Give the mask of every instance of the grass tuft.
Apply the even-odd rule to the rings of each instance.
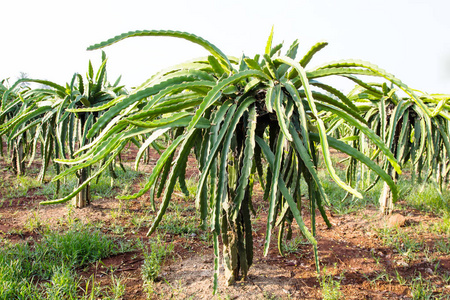
[[[421,184],[417,185],[408,184],[410,185],[403,187],[405,194],[404,198],[407,203],[411,206],[419,210],[428,212],[432,212],[440,214],[449,215],[450,213],[450,191],[446,190],[440,192],[437,187],[432,184],[426,183]]]
[[[322,293],[323,297],[324,300],[336,300],[343,299],[343,294],[340,289],[341,287],[341,279],[337,280],[331,275],[327,274],[326,273],[326,268],[323,269],[323,274],[320,279],[320,285],[322,289]]]
[[[9,244],[0,249],[0,299],[76,299],[76,293],[78,289],[79,281],[74,271],[78,267],[97,261],[102,258],[133,249],[131,243],[122,243],[104,235],[100,231],[78,225],[70,228],[63,234],[50,231],[44,232],[40,241],[32,241],[28,243]]]
[[[160,235],[157,235],[156,238],[151,240],[149,247],[145,246],[142,241],[139,243],[139,247],[142,249],[144,257],[144,262],[141,269],[143,281],[144,281],[144,288],[149,297],[154,293],[153,287],[153,283],[158,277],[163,263],[167,256],[168,256],[172,253],[174,246],[173,244],[166,245],[166,243],[162,240]]]

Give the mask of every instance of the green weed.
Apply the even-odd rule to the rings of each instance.
[[[134,246],[129,242],[119,242],[102,234],[99,230],[94,230],[88,227],[74,226],[62,234],[50,231],[44,232],[40,241],[35,241],[33,246],[29,243],[10,244],[0,248],[0,299],[75,299],[79,283],[74,272],[75,268],[114,254],[129,251]]]
[[[401,275],[397,270],[395,270],[397,282],[401,285],[405,285],[407,282],[407,280],[402,276]]]
[[[336,280],[332,275],[326,274],[326,268],[323,269],[323,274],[320,279],[320,285],[322,289],[322,293],[323,297],[324,300],[334,300],[343,299],[343,294],[340,289],[341,285],[341,279]]]
[[[263,299],[268,300],[276,300],[278,299],[277,296],[269,292],[265,291],[263,293]]]
[[[133,214],[132,218],[131,219],[131,223],[133,226],[133,230],[138,231],[141,227],[146,226],[148,225],[149,221],[149,217],[148,215],[140,216],[142,215]]]
[[[143,172],[136,171],[130,168],[126,167],[124,169],[120,168],[116,168],[114,172],[116,177],[116,178],[112,180],[112,177],[101,175],[97,181],[92,182],[91,189],[92,197],[97,198],[111,198],[116,196],[125,195],[130,192],[130,187],[131,183],[139,177]]]
[[[409,187],[405,187],[405,189],[409,189],[405,194],[404,200],[411,206],[417,209],[424,211],[432,212],[440,214],[450,214],[450,191],[445,190],[441,193],[434,184],[427,183],[423,183],[418,185],[410,185]]]
[[[369,205],[378,205],[378,198],[380,194],[383,184],[382,182],[378,182],[375,186],[368,191],[363,194],[363,199],[359,199],[351,195],[346,194],[346,192],[342,189],[329,177],[325,171],[321,171],[319,174],[322,184],[330,202],[330,208],[335,214],[343,215],[358,211],[365,208]],[[344,170],[337,169],[337,173],[344,178],[345,177]],[[373,181],[375,178],[372,173]],[[306,182],[304,185],[306,191]]]
[[[380,239],[381,239],[384,245],[391,247],[397,250],[398,253],[404,256],[409,259],[411,259],[414,257],[414,253],[422,250],[423,246],[423,242],[413,237],[408,233],[404,231],[399,228],[390,228],[386,227],[384,228],[380,228],[376,230]]]
[[[125,289],[126,287],[122,281],[122,279],[117,277],[113,275],[111,275],[111,280],[112,284],[109,287],[107,293],[110,299],[117,300],[122,299],[122,298],[125,294]]]
[[[435,242],[435,249],[439,252],[443,253],[444,254],[450,254],[450,243],[448,238],[441,238]]]
[[[198,178],[196,177],[190,177],[185,180],[186,186],[186,190],[185,188],[184,192],[180,185],[179,181],[177,181],[177,182],[174,189],[174,193],[184,199],[188,201],[194,201],[197,193],[197,188]]]
[[[419,275],[412,280],[410,284],[411,293],[412,299],[417,300],[438,299],[434,293],[435,288],[432,283],[422,278],[421,274],[419,272]]]
[[[440,222],[436,222],[432,224],[431,225],[430,227],[431,231],[436,233],[445,235],[450,236],[450,213],[444,213]]]
[[[370,282],[371,286],[376,287],[376,283],[379,281],[387,282],[388,283],[392,283],[393,279],[386,270],[385,267],[383,270],[374,273],[374,276],[369,276],[365,274],[362,275]],[[399,278],[400,277],[397,277],[397,281]]]
[[[287,253],[297,253],[300,245],[309,244],[309,242],[301,235],[297,235],[292,239],[287,241],[283,241],[283,251]]]
[[[150,246],[145,246],[141,240],[138,245],[142,249],[144,257],[144,262],[141,268],[142,276],[144,283],[144,289],[148,295],[152,295],[154,291],[153,290],[153,284],[154,280],[158,277],[162,265],[164,261],[172,252],[174,247],[173,244],[166,245],[166,244],[162,239],[160,235],[157,235],[155,239],[150,240]]]
[[[32,189],[38,188],[43,184],[36,179],[29,176],[26,175],[22,176],[18,176],[12,180],[11,184],[5,184],[1,186],[6,190],[3,194],[6,199],[10,199],[23,197],[27,196],[28,191]]]
[[[75,272],[69,267],[65,265],[59,266],[53,266],[52,271],[52,275],[50,281],[44,287],[46,294],[48,299],[58,299],[71,298],[75,299],[77,295],[77,289],[79,282],[76,278]]]
[[[32,213],[30,217],[28,217],[23,227],[27,230],[32,231],[39,229],[41,226],[41,222],[38,211],[36,211]]]
[[[199,230],[198,225],[198,211],[191,211],[192,207],[185,209],[182,208],[181,205],[174,202],[169,203],[170,212],[166,213],[163,223],[158,227],[170,233],[175,234],[197,234]]]

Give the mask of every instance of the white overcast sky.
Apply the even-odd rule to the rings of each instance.
[[[0,53],[0,79],[9,78],[11,84],[23,71],[31,78],[47,79],[62,84],[69,82],[75,72],[86,73],[89,58],[97,69],[100,63],[101,51],[86,52],[86,47],[127,31],[145,29],[167,29],[185,31],[201,36],[214,44],[228,55],[239,56],[243,53],[249,56],[263,52],[270,29],[274,24],[276,44],[284,41],[286,50],[292,41],[298,38],[301,46],[299,54],[304,53],[315,43],[324,40],[330,44],[316,56],[310,66],[318,65],[333,60],[350,58],[367,60],[385,69],[399,78],[411,87],[431,93],[450,93],[450,0],[378,0],[374,1],[352,0],[228,0],[193,0],[189,1],[175,0],[146,1],[140,0],[117,1],[81,0],[74,1],[56,0],[2,0],[0,23],[2,29]],[[108,57],[108,73],[111,83],[121,74],[123,83],[130,87],[140,84],[158,70],[189,59],[203,56],[208,53],[200,47],[184,40],[161,37],[143,37],[128,39],[104,49]]]

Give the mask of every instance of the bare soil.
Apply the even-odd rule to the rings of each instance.
[[[376,207],[370,207],[352,214],[336,215],[327,210],[333,228],[328,229],[321,218],[317,216],[317,237],[321,269],[336,282],[340,282],[340,289],[345,299],[412,299],[410,282],[420,274],[422,279],[433,283],[436,288],[432,295],[439,297],[450,297],[450,282],[442,280],[444,274],[450,274],[450,254],[440,253],[434,247],[436,242],[450,237],[417,228],[427,228],[442,220],[438,216],[409,208],[400,201],[395,212],[401,223],[380,215]],[[266,214],[260,188],[253,198],[255,208],[259,209],[254,221],[254,263],[250,270],[248,281],[241,281],[232,286],[225,286],[222,276],[217,296],[212,295],[213,255],[212,243],[204,239],[205,233],[200,231],[196,234],[173,234],[166,232],[164,236],[166,241],[174,245],[173,255],[166,261],[154,286],[153,299],[323,299],[321,279],[317,276],[311,244],[302,243],[290,253],[282,256],[278,253],[275,230],[269,255],[263,256],[262,250],[264,242]],[[46,206],[38,204],[47,197],[35,195],[39,188],[30,189],[24,197],[15,198],[8,194],[15,178],[6,158],[0,158],[0,204],[0,247],[2,239],[14,242],[24,242],[31,238],[39,240],[39,228],[27,229],[33,220],[38,220],[56,230],[62,230],[70,217],[86,222],[103,222],[103,233],[117,235],[112,228],[119,226],[124,228],[123,238],[132,239],[139,238],[147,242],[150,237],[146,236],[149,223],[138,229],[131,223],[132,216],[143,216],[149,206],[148,194],[124,204],[114,198],[95,200],[89,207],[81,209],[71,209],[65,204]],[[135,251],[103,259],[102,263],[96,263],[78,270],[79,275],[86,280],[94,275],[97,285],[111,285],[111,272],[121,278],[126,287],[125,299],[146,299],[141,276],[141,267],[144,259],[142,253]],[[377,230],[386,226],[399,226],[416,240],[423,241],[424,246],[408,260],[393,248],[384,246]],[[158,157],[155,151],[149,164],[142,167],[150,173]],[[127,163],[133,163],[135,148],[121,158]],[[173,200],[184,206],[193,206],[193,204],[175,195]],[[193,158],[189,162],[190,170],[187,176],[196,176],[195,163]],[[309,216],[305,208],[303,217],[309,227]],[[182,214],[189,216],[193,212],[185,209]],[[298,228],[294,226],[294,237],[299,234]],[[397,274],[407,281],[399,282]],[[139,188],[137,182],[134,191]]]

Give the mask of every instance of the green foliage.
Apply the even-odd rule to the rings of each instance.
[[[283,252],[288,253],[297,253],[299,250],[299,246],[304,244],[308,244],[308,241],[301,236],[297,236],[292,239],[287,241],[283,241],[283,247],[282,245]]]
[[[23,173],[23,164],[27,158],[29,166],[34,160],[39,148],[40,149],[42,165],[38,178],[42,183],[47,171],[53,160],[74,157],[75,151],[83,151],[82,148],[88,141],[86,137],[88,131],[101,113],[101,107],[126,92],[122,86],[118,86],[118,80],[113,86],[107,82],[106,71],[106,57],[103,52],[101,66],[95,75],[90,61],[89,68],[85,81],[80,74],[75,74],[70,82],[64,87],[50,81],[24,78],[19,80],[10,88],[2,94],[2,109],[0,113],[0,120],[4,120],[0,126],[0,136],[6,135],[8,146],[13,152],[13,164],[16,168],[18,175]],[[41,84],[43,87],[39,89],[20,89],[22,82],[32,82]],[[93,111],[71,113],[72,109],[88,108]],[[80,177],[88,176],[89,170],[76,174]],[[55,170],[58,175],[62,170],[59,164],[55,164]],[[59,180],[56,188],[57,194],[59,189]],[[86,178],[81,178],[82,183]]]
[[[8,88],[6,80],[1,82],[0,139],[6,138],[16,173],[22,175],[26,159],[31,165],[40,148],[42,166],[38,178],[42,182],[52,161],[56,161],[52,184],[58,194],[62,178],[67,182],[62,198],[41,202],[45,204],[61,203],[81,194],[89,202],[91,186],[93,195],[108,197],[116,192],[111,180],[116,180],[122,192],[119,198],[124,200],[136,198],[150,191],[150,204],[156,210],[156,199],[160,199],[159,208],[147,235],[151,235],[158,227],[173,233],[197,233],[194,218],[199,218],[201,229],[211,232],[214,245],[215,291],[219,272],[219,234],[223,244],[223,258],[227,282],[231,283],[240,276],[245,278],[253,261],[253,231],[250,213],[253,209],[253,186],[257,179],[264,190],[265,208],[268,212],[264,248],[267,256],[274,227],[278,227],[278,245],[280,254],[293,251],[296,245],[287,243],[291,238],[293,221],[298,224],[302,236],[312,246],[319,272],[316,235],[316,208],[327,225],[331,226],[325,211],[326,205],[338,213],[347,213],[373,202],[384,181],[391,191],[393,202],[399,195],[407,195],[408,186],[397,182],[402,167],[409,165],[413,181],[432,182],[433,187],[415,186],[411,193],[422,197],[405,197],[407,202],[420,209],[443,212],[443,222],[434,230],[448,233],[449,202],[444,187],[449,178],[450,133],[449,95],[427,94],[412,89],[390,73],[368,62],[356,60],[340,60],[309,69],[308,65],[328,43],[317,43],[304,56],[298,55],[299,41],[294,41],[285,52],[282,44],[275,44],[272,29],[263,54],[251,58],[245,55],[238,59],[224,54],[219,48],[202,38],[190,33],[162,30],[143,30],[125,33],[93,46],[89,50],[102,48],[131,37],[146,36],[165,36],[184,39],[200,46],[209,52],[209,56],[177,65],[157,73],[128,94],[117,82],[113,86],[107,82],[105,53],[97,73],[89,61],[86,78],[77,73],[65,87],[49,81],[23,78]],[[137,173],[123,171],[115,167],[121,166],[120,155],[131,143],[139,148],[135,162],[136,170],[150,147],[157,149],[160,156],[145,184],[137,193],[128,196],[129,186],[121,182],[132,180]],[[398,230],[381,229],[379,233],[384,242],[408,256],[423,247]],[[182,192],[185,200],[194,202],[198,212],[187,215],[174,205],[173,194]],[[348,79],[357,86],[347,95],[325,82],[336,76]],[[195,157],[200,172],[195,184],[185,176],[190,155]],[[151,263],[146,272],[147,281],[153,280],[159,270]],[[347,155],[346,161],[334,161],[330,147]],[[71,274],[59,269],[54,282],[62,282]],[[21,84],[33,81],[43,86],[33,90]],[[310,227],[306,226],[303,218],[305,209],[309,209]],[[24,193],[32,186],[19,183],[17,191]],[[344,162],[347,168],[345,174],[334,166]],[[31,219],[29,227],[41,227],[38,219]],[[148,260],[160,264],[159,256]],[[370,76],[377,83],[361,80]],[[116,232],[123,232],[123,227],[115,227]],[[164,146],[158,142],[163,138],[167,141]],[[135,219],[139,227],[145,221]],[[66,254],[72,261],[79,259]]]
[[[423,211],[434,212],[439,214],[448,215],[450,214],[450,193],[447,189],[441,192],[434,184],[425,183],[417,184],[410,187],[408,192],[404,199],[411,206]]]
[[[38,188],[43,184],[34,178],[27,175],[22,175],[15,178],[10,182],[6,182],[2,183],[2,188],[5,188],[5,192],[2,196],[6,199],[24,197],[26,197],[27,193],[32,189]]]
[[[405,258],[410,259],[414,258],[416,252],[423,250],[423,241],[418,240],[414,238],[411,234],[399,228],[394,228],[384,227],[376,230],[378,234],[384,245],[395,248],[397,252],[405,257]]]
[[[122,279],[118,278],[116,278],[113,274],[111,277],[112,285],[110,288],[112,297],[110,298],[116,300],[123,299],[123,297],[125,294],[125,290],[126,286],[123,284]]]
[[[434,292],[436,288],[432,283],[422,278],[422,276],[420,272],[416,277],[412,279],[411,286],[411,293],[412,299],[416,300],[437,299],[445,299],[444,297],[440,298],[441,297],[438,298],[436,294]]]
[[[227,280],[230,284],[241,274],[244,279],[253,260],[253,243],[250,217],[253,185],[257,178],[263,186],[269,214],[267,222],[264,253],[267,254],[273,227],[297,222],[302,233],[313,246],[318,270],[315,216],[316,207],[330,227],[324,207],[329,201],[317,172],[318,163],[322,158],[328,174],[337,185],[358,198],[363,197],[354,187],[344,182],[335,170],[330,153],[330,147],[346,153],[368,167],[388,183],[395,198],[397,190],[390,176],[372,160],[344,142],[332,137],[325,125],[331,115],[335,115],[363,134],[375,145],[393,168],[400,172],[396,158],[380,137],[369,127],[356,106],[338,90],[319,82],[320,78],[332,76],[368,75],[384,79],[400,87],[409,94],[413,92],[392,75],[369,63],[358,61],[340,61],[309,70],[304,70],[315,54],[327,44],[316,44],[303,58],[297,59],[298,40],[281,56],[282,45],[272,46],[273,32],[268,40],[264,55],[251,59],[243,55],[241,60],[226,56],[216,47],[204,39],[188,33],[168,31],[137,31],[123,34],[89,48],[90,50],[104,47],[129,37],[140,36],[168,36],[185,39],[201,46],[210,52],[210,56],[172,67],[156,74],[127,95],[121,95],[98,109],[106,110],[92,126],[86,135],[87,139],[97,137],[83,147],[73,159],[59,161],[73,166],[53,179],[56,180],[99,162],[104,162],[96,174],[100,175],[130,141],[140,146],[135,165],[139,165],[141,155],[155,139],[171,131],[172,138],[154,167],[146,185],[138,192],[122,199],[136,198],[150,191],[152,205],[155,197],[162,196],[159,211],[149,231],[149,235],[155,231],[170,204],[177,182],[184,193],[187,189],[185,179],[188,156],[193,152],[200,171],[195,202],[200,214],[201,227],[212,229],[214,235],[215,263],[215,279],[218,279],[218,236],[222,235],[224,247],[223,255]],[[301,193],[308,195],[312,227],[307,229],[301,214]],[[65,202],[97,176],[91,175],[72,193],[61,199],[43,202],[45,204]],[[97,110],[85,108],[69,110],[77,113]],[[302,177],[307,184],[306,191],[299,190]],[[149,137],[142,141],[134,137]],[[282,229],[278,238],[283,239]]]
[[[96,230],[79,230],[74,229],[67,231],[62,235],[57,233],[51,232],[45,235],[44,239],[39,244],[38,248],[42,247],[42,251],[46,251],[51,259],[55,259],[60,260],[70,265],[76,265],[81,266],[87,263],[93,262],[113,254],[123,252],[120,247],[120,243],[118,244],[112,239],[105,236],[100,232]]]
[[[319,171],[319,176],[325,191],[329,199],[330,204],[330,208],[334,213],[342,215],[348,214],[366,208],[371,205],[376,206],[378,202],[378,198],[382,187],[382,182],[378,182],[373,188],[368,191],[363,192],[363,198],[359,199],[339,188],[333,180],[327,176],[326,172],[322,171]],[[345,170],[343,169],[337,169],[338,174],[344,174]],[[402,193],[401,187],[399,187],[399,197],[401,197]],[[372,174],[371,180],[375,181],[375,176]]]
[[[183,211],[181,207],[173,202],[169,204],[169,209],[164,218],[159,228],[169,233],[174,234],[194,234],[198,233],[198,214],[194,211]]]
[[[444,237],[440,239],[435,242],[435,249],[440,252],[444,254],[450,254],[450,244],[449,239]]]
[[[344,299],[343,294],[340,289],[341,285],[341,279],[337,280],[331,275],[327,274],[323,274],[320,279],[320,285],[322,289],[322,293],[323,297],[324,300],[335,300]],[[326,269],[324,267],[324,273],[326,273]]]
[[[442,218],[442,221],[436,224],[433,224],[432,228],[435,232],[445,234],[449,236],[450,236],[450,214],[446,213],[448,214],[444,214]]]
[[[353,77],[347,77],[354,81],[357,85],[347,96],[358,108],[366,123],[384,142],[402,167],[410,165],[412,181],[422,182],[430,179],[442,190],[443,184],[448,181],[449,171],[448,157],[450,152],[449,133],[450,116],[447,103],[450,98],[450,95],[428,94],[418,91],[414,91],[396,80],[391,81],[391,83],[365,83]],[[380,152],[377,145],[366,139],[366,135],[356,128],[348,128],[344,123],[329,128],[338,136],[352,141],[352,146],[378,162],[380,166],[397,181],[398,175],[389,164],[385,157],[379,157]],[[369,170],[352,159],[347,172],[347,181],[356,183],[365,188],[369,189],[373,186],[373,182],[370,178]],[[338,121],[335,116],[333,121],[336,125]],[[402,96],[405,92],[407,97]]]
[[[79,281],[73,269],[114,254],[129,251],[131,245],[120,242],[105,236],[97,230],[78,226],[71,227],[63,234],[50,231],[44,233],[41,240],[33,245],[26,243],[21,243],[13,245],[6,245],[0,249],[0,299],[38,299],[77,298],[77,292]]]
[[[153,283],[158,276],[163,263],[166,258],[172,253],[174,246],[172,245],[166,245],[164,241],[162,240],[160,235],[157,235],[155,239],[150,240],[150,244],[149,247],[145,246],[141,240],[139,247],[142,249],[144,257],[144,262],[141,268],[142,276],[144,283],[144,287],[146,291],[149,296],[153,293]]]
[[[52,275],[49,282],[45,286],[45,292],[48,299],[58,299],[71,298],[75,299],[77,296],[77,288],[78,284],[74,271],[64,265],[60,266],[53,266]]]
[[[114,167],[114,178],[107,175],[111,174],[101,174],[91,185],[91,193],[94,198],[109,198],[113,197],[117,195],[124,195],[131,189],[130,184],[142,174],[142,172],[136,171],[128,167],[120,168]]]

